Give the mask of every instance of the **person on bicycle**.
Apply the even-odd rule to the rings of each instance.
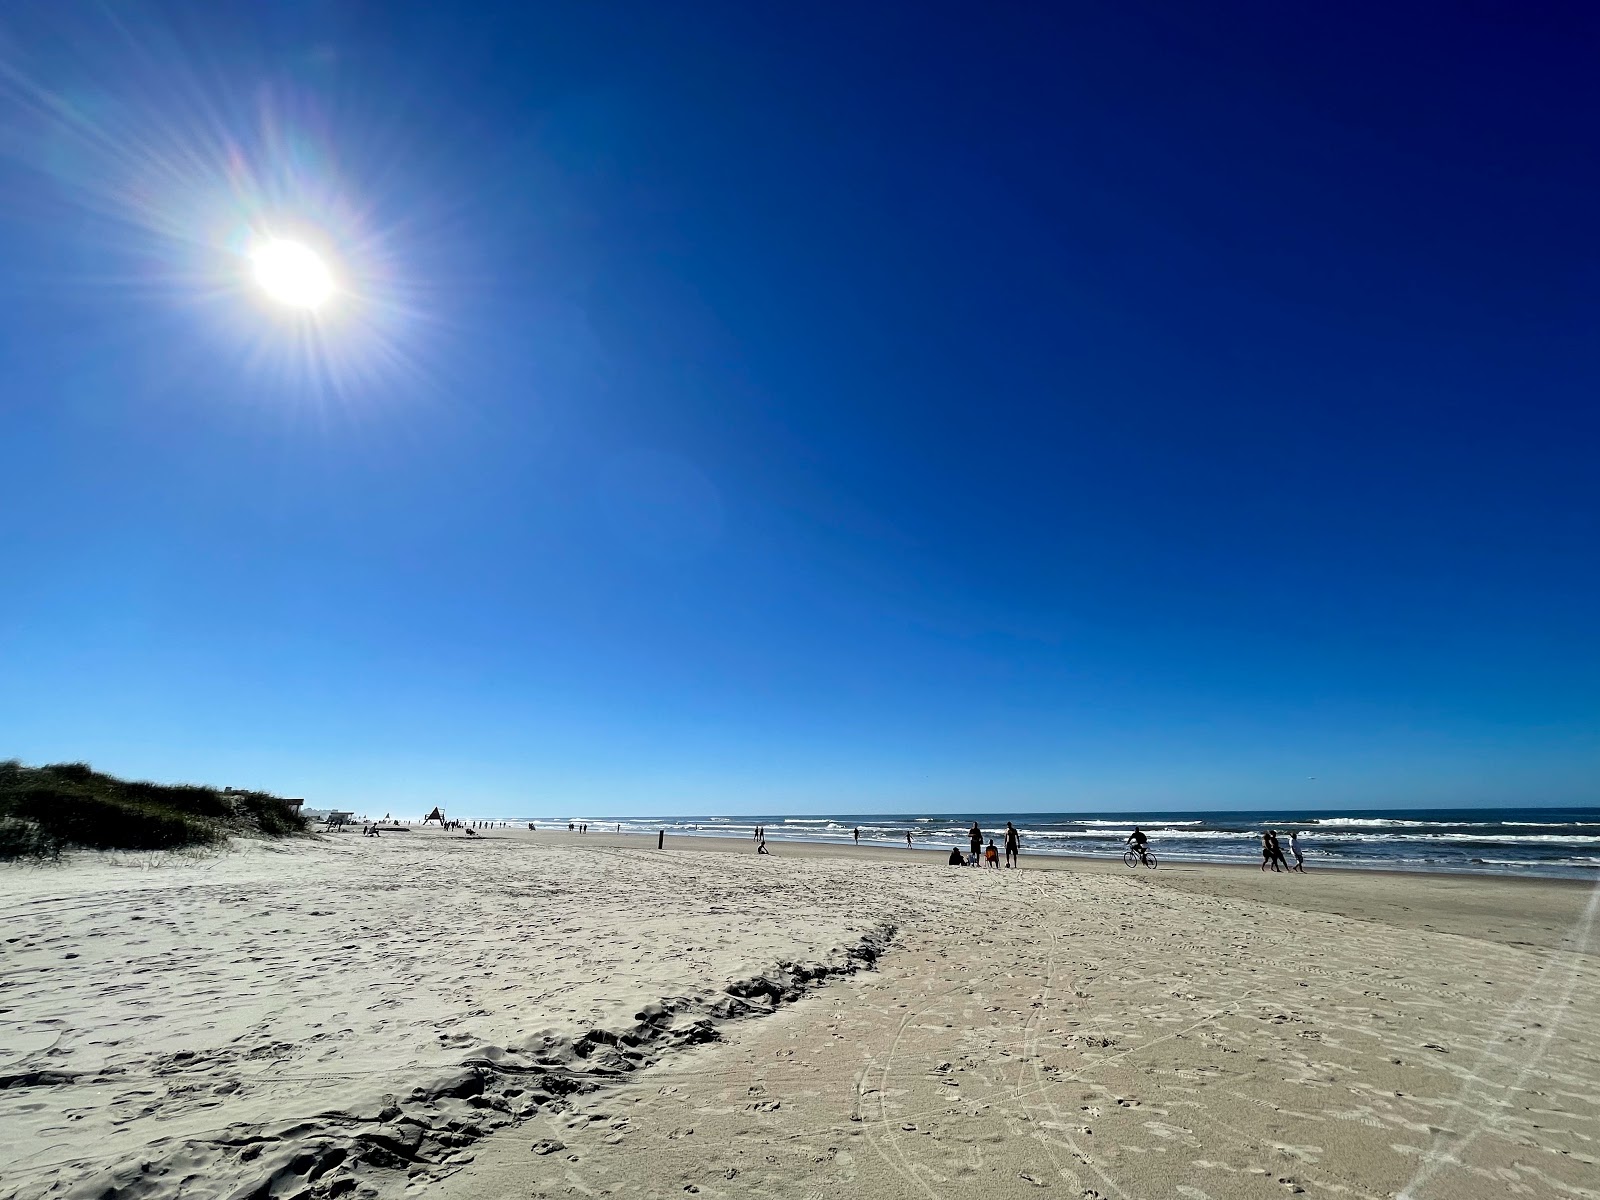
[[[1126,840],[1127,847],[1137,855],[1141,861],[1147,861],[1147,837],[1139,827],[1135,828]]]

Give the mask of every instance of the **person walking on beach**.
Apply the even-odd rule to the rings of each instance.
[[[908,849],[913,848],[912,837],[912,832],[908,829],[905,834],[906,842]]]
[[[859,826],[853,829],[853,835],[855,844],[859,845],[860,833]]]
[[[1303,855],[1298,843],[1298,830],[1290,832],[1290,850],[1295,860],[1295,864],[1292,870],[1301,872],[1305,871]]]
[[[1005,840],[1006,869],[1016,868],[1020,849],[1020,836],[1012,822],[1008,821],[1006,825]]]
[[[1280,870],[1279,861],[1282,857],[1281,851],[1277,847],[1275,835],[1272,830],[1265,830],[1262,834],[1262,849],[1263,859],[1261,870],[1265,871],[1269,868],[1275,872]]]

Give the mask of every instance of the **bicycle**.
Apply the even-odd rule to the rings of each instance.
[[[1157,857],[1148,850],[1137,850],[1130,848],[1124,852],[1123,859],[1126,866],[1132,868],[1141,864],[1150,869],[1157,869]]]

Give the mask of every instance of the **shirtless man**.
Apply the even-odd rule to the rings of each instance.
[[[1274,832],[1270,830],[1264,830],[1261,836],[1262,856],[1261,871],[1270,869],[1276,873],[1281,869],[1278,861],[1281,857],[1281,851],[1278,849]]]
[[[1009,869],[1017,867],[1020,848],[1020,836],[1012,822],[1008,821],[1006,825],[1005,840],[1005,849],[1006,867]]]

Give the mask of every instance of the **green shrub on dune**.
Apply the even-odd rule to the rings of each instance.
[[[30,767],[14,760],[0,762],[0,860],[57,856],[71,848],[161,850],[219,843],[234,835],[283,836],[304,831],[307,823],[286,801],[266,793],[229,791],[193,785],[169,785],[123,780],[93,771],[86,763],[72,763]]]

